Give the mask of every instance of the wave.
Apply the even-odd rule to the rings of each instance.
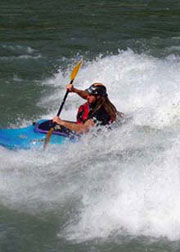
[[[17,52],[21,53],[25,53],[32,54],[36,52],[36,50],[29,46],[16,45],[4,44],[5,45],[1,45],[1,46],[3,49],[8,51],[11,52],[17,53]]]
[[[1,60],[5,61],[4,60],[8,61],[13,60],[23,60],[34,59],[35,60],[43,57],[40,55],[33,56],[31,55],[21,55],[19,56],[4,56],[0,57],[0,61]]]
[[[74,85],[78,88],[84,89],[94,82],[101,82],[105,84],[110,98],[119,110],[125,113],[132,113],[137,124],[150,126],[160,128],[165,127],[178,120],[179,108],[179,86],[180,76],[179,72],[180,62],[178,56],[172,55],[162,59],[155,58],[144,54],[137,54],[130,50],[124,51],[119,51],[118,55],[113,55],[104,57],[100,56],[91,62],[85,61],[84,65],[78,74],[75,80]],[[47,101],[54,105],[62,99],[65,91],[65,87],[69,80],[69,74],[73,66],[72,66],[64,73],[60,68],[59,72],[50,79],[43,83],[55,88],[55,92],[50,96],[41,99],[41,104],[45,105]],[[76,95],[70,94],[70,97],[66,104],[68,108],[76,106],[70,114],[73,115],[78,106],[82,101]],[[70,112],[68,109],[64,113]]]
[[[74,83],[75,87],[84,89],[92,83],[96,81],[104,83],[107,87],[109,97],[119,110],[132,117],[130,121],[120,127],[98,134],[95,130],[83,137],[79,143],[58,147],[50,147],[48,152],[24,151],[13,152],[0,148],[1,161],[0,168],[0,178],[2,182],[0,186],[0,203],[8,207],[33,214],[45,211],[59,212],[65,219],[66,226],[60,227],[58,235],[67,239],[79,241],[99,238],[106,239],[125,234],[136,236],[143,236],[159,238],[166,237],[171,240],[180,240],[180,200],[178,194],[180,189],[179,170],[180,165],[179,154],[180,145],[179,102],[180,61],[176,56],[159,59],[143,54],[137,54],[130,50],[120,51],[117,55],[101,56],[92,61],[85,61]],[[49,97],[48,104],[52,104],[52,111],[42,117],[50,117],[57,112],[55,107],[64,95],[65,85],[69,80],[69,70],[74,66],[70,66],[66,72],[61,70],[50,79],[42,84],[54,86],[54,93]],[[63,119],[74,119],[77,107],[82,101],[76,95],[70,94],[62,115]],[[46,106],[46,97],[42,97],[41,103]]]

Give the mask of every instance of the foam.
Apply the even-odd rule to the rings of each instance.
[[[90,134],[85,135],[79,143],[67,145],[63,147],[51,147],[47,153],[31,151],[19,151],[15,153],[1,148],[0,178],[2,182],[0,186],[0,193],[1,203],[7,207],[29,212],[33,214],[37,212],[56,210],[62,211],[67,220],[67,226],[58,234],[68,239],[79,241],[97,238],[106,239],[114,234],[122,234],[126,233],[136,236],[166,237],[171,240],[180,240],[180,200],[178,195],[180,190],[179,171],[179,152],[180,142],[179,133],[180,129],[179,122],[179,100],[180,86],[179,59],[175,56],[159,59],[143,54],[139,55],[130,50],[121,51],[117,54],[104,57],[98,57],[93,61],[85,62],[74,83],[76,87],[84,89],[92,83],[96,81],[104,83],[107,87],[109,97],[120,111],[132,116],[132,119],[121,127],[108,132],[104,135],[100,134],[95,138]],[[57,75],[43,83],[43,85],[51,85],[55,91],[49,98],[48,105],[52,103],[52,110],[41,118],[50,118],[57,113],[55,106],[64,94],[64,86],[69,80],[69,74],[64,72],[60,69]],[[75,119],[75,113],[82,100],[70,93],[62,115],[63,119]],[[46,106],[46,98],[42,97],[40,104]],[[62,210],[67,204],[71,211]],[[93,131],[93,135],[98,133]]]

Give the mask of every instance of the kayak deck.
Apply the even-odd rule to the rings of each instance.
[[[51,120],[41,120],[29,126],[24,128],[14,129],[0,129],[0,145],[5,147],[9,149],[30,149],[36,147],[41,148],[43,147],[46,136],[47,133],[52,126],[53,125]],[[50,144],[63,144],[69,141],[73,142],[77,140],[77,135],[74,134],[70,131],[64,127],[60,127],[60,128],[56,127],[59,129],[55,129],[50,139]]]

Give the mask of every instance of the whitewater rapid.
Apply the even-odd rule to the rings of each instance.
[[[118,235],[145,236],[157,238],[166,237],[171,240],[180,240],[180,161],[179,157],[180,143],[180,108],[179,104],[180,90],[180,57],[173,55],[160,59],[144,54],[137,54],[130,50],[124,51],[119,51],[117,55],[99,56],[93,61],[85,61],[75,80],[74,85],[78,88],[86,89],[92,82],[101,82],[106,85],[110,99],[119,110],[131,118],[128,122],[117,128],[93,138],[91,134],[84,136],[80,142],[75,144],[71,143],[62,147],[51,147],[47,153],[33,151],[21,151],[13,152],[0,147],[1,162],[0,167],[0,202],[6,207],[31,214],[35,214],[47,211],[63,212],[66,220],[65,225],[59,228],[58,236],[79,241],[100,238],[105,239]],[[64,95],[65,84],[69,82],[69,74],[74,66],[70,65],[65,73],[61,70],[50,79],[44,81],[42,85],[49,85],[54,89],[54,93],[47,97],[42,97],[38,105],[47,107],[47,113],[41,118],[52,118],[57,112],[57,108]],[[74,120],[78,106],[84,102],[74,94],[69,94],[62,116],[63,119]]]

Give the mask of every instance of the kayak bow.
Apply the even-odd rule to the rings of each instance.
[[[46,136],[47,133],[52,126],[52,121],[50,120],[40,120],[27,127],[23,128],[9,129],[0,129],[0,145],[9,149],[27,149],[36,148],[43,149],[43,147]],[[57,126],[53,132],[53,133],[50,140],[50,144],[63,144],[69,142],[76,142],[79,137],[79,136],[73,133],[64,127],[61,127]]]

